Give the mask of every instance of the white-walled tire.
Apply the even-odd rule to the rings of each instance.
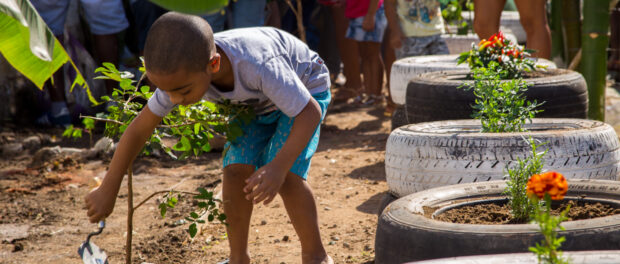
[[[540,142],[549,142],[540,149],[549,149],[544,159],[546,170],[558,171],[570,179],[591,179],[618,180],[618,172],[620,168],[620,143],[614,130],[610,125],[597,121],[577,119],[542,119],[533,119],[533,123],[525,126],[529,132],[517,133],[479,133],[481,126],[479,120],[461,120],[432,122],[403,126],[391,132],[387,142],[385,163],[387,184],[391,193],[399,197],[438,186],[503,179],[503,171],[507,165],[531,155],[531,149],[526,141],[529,136]]]
[[[406,105],[406,92],[409,81],[418,75],[424,73],[436,71],[467,70],[468,68],[467,64],[456,65],[456,62],[458,55],[451,54],[453,55],[435,55],[408,57],[395,61],[392,66],[390,76],[390,92],[394,103],[401,105]],[[538,59],[536,64],[545,65],[549,69],[555,69],[556,65],[551,61],[544,59]]]

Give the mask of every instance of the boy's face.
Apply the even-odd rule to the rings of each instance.
[[[201,100],[203,96],[206,92],[210,85],[213,73],[219,71],[219,53],[209,61],[206,71],[192,72],[182,69],[170,74],[159,74],[147,71],[147,76],[152,83],[162,91],[166,92],[173,104],[188,105],[196,103]]]

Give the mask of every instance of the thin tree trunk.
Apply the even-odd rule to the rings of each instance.
[[[610,0],[584,0],[583,13],[582,48],[583,55],[581,62],[581,71],[587,83],[589,95],[589,106],[588,117],[595,120],[604,121],[605,113],[605,97],[606,77],[607,69],[606,65],[607,55],[607,48],[609,41],[608,30],[609,32],[610,4]]]
[[[562,5],[564,0],[551,0],[551,10],[550,25],[552,41],[551,56],[551,60],[557,61],[556,57],[557,58],[561,59],[563,62],[568,63],[564,53],[564,48],[562,30]]]
[[[563,10],[562,20],[563,28],[562,26],[564,39],[563,38],[564,48],[564,57],[566,62],[571,62],[574,58],[581,47],[581,23],[580,4],[580,0],[563,0],[562,10]]]
[[[134,211],[133,202],[133,198],[132,175],[132,162],[128,168],[127,172],[128,186],[128,203],[127,224],[127,228],[126,251],[126,264],[132,264],[132,244],[133,222],[133,215]]]

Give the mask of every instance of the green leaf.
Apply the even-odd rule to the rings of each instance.
[[[147,86],[142,86],[141,88],[140,86],[140,91],[145,94],[149,92],[150,92],[150,88]]]
[[[158,207],[159,207],[161,216],[163,217],[161,218],[165,218],[165,215],[168,207],[166,203],[160,203]]]
[[[189,226],[188,231],[189,233],[191,238],[194,238],[197,233],[197,227],[196,223],[193,223]]]
[[[199,215],[195,212],[191,212],[190,215],[192,218],[197,219],[199,218]]]
[[[208,221],[211,222],[214,220],[214,216],[215,215],[211,214],[209,215],[208,216]]]
[[[212,14],[220,11],[228,5],[228,0],[211,0],[207,1],[203,0],[186,0],[182,1],[174,0],[152,0],[150,1],[160,6],[165,9],[190,14],[199,15]]]
[[[195,125],[194,123],[194,134],[197,134],[195,135],[199,134],[201,128],[201,124],[200,123],[196,123]]]
[[[64,131],[62,135],[64,137],[71,137],[72,134],[74,129],[73,125],[69,125]]]
[[[82,136],[82,130],[80,129],[74,129],[72,133],[72,137],[77,138],[81,138]]]
[[[46,80],[50,78],[61,66],[67,62],[74,64],[64,49],[56,39],[29,1],[25,0],[0,0],[0,7],[0,39],[0,52],[12,66],[29,79],[41,90]],[[79,70],[74,66],[78,76],[77,83],[87,87]]]
[[[218,220],[222,222],[226,220],[227,218],[228,217],[224,214],[219,214],[218,216]]]
[[[179,151],[187,151],[191,149],[191,144],[188,138],[184,136],[173,146],[173,148],[174,150]]]
[[[95,121],[93,119],[89,118],[84,118],[82,121],[82,122],[87,130],[91,130],[95,127],[94,126]]]

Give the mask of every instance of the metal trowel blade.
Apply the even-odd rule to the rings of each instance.
[[[85,242],[79,247],[78,252],[82,259],[84,264],[108,264],[107,257],[106,253],[98,247],[98,246],[91,242]]]

